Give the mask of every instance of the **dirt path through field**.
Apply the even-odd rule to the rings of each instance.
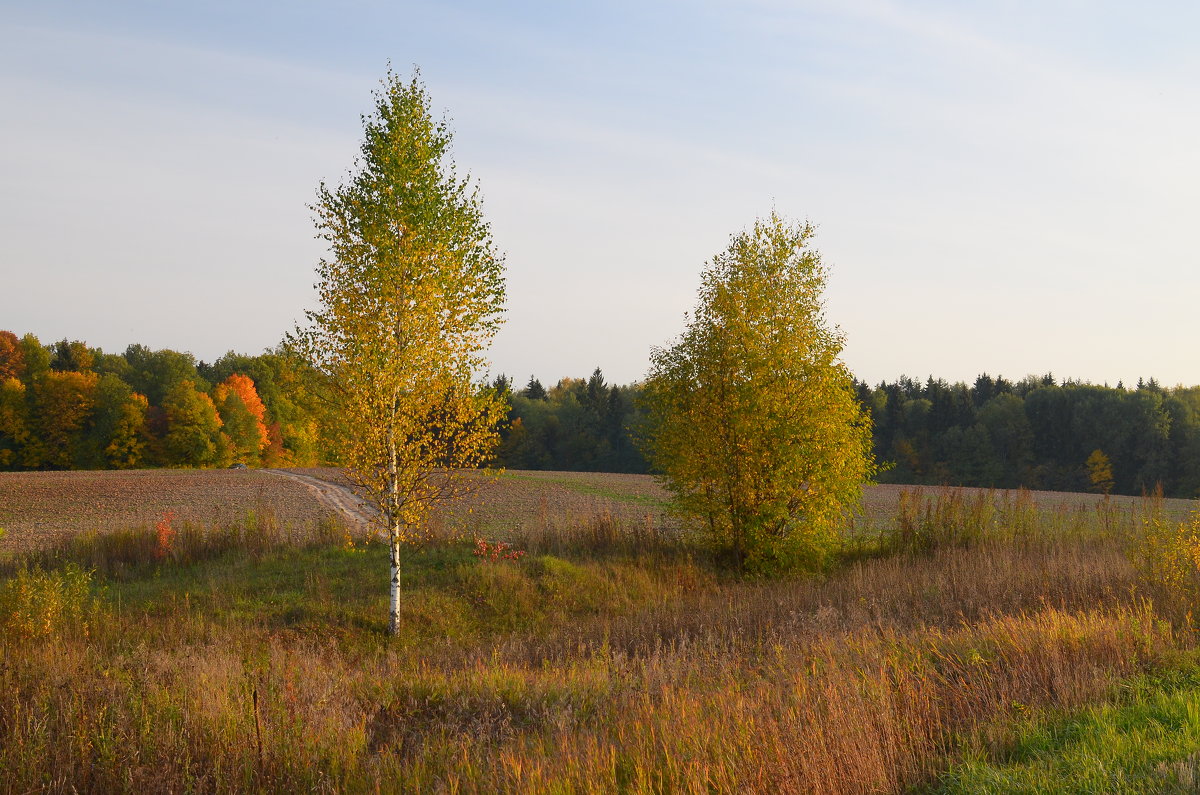
[[[357,529],[363,531],[369,529],[377,515],[377,511],[350,490],[329,481],[306,475],[278,469],[264,469],[259,471],[276,475],[305,485],[320,503],[331,510],[341,515]]]

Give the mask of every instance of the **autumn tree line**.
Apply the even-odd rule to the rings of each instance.
[[[69,339],[43,345],[35,335],[0,331],[0,470],[113,469],[164,467],[221,467],[240,462],[250,466],[309,466],[340,463],[329,439],[332,420],[318,395],[320,388],[309,366],[282,346],[254,357],[230,352],[211,364],[196,359],[192,354],[134,344],[118,355]],[[489,385],[504,402],[507,410],[497,464],[510,469],[647,472],[647,465],[633,438],[640,418],[638,387],[607,384],[599,368],[588,378],[564,378],[548,388],[532,377],[521,389],[502,374]]]
[[[211,364],[197,361],[191,354],[132,345],[118,355],[66,339],[45,346],[31,333],[19,338],[11,331],[0,331],[0,469],[124,469],[154,467],[224,467],[238,462],[249,466],[314,465],[323,459],[319,415],[309,397],[305,368],[296,358],[277,351],[251,357],[230,352]]]
[[[150,467],[218,467],[237,462],[253,466],[305,466],[338,462],[325,439],[326,424],[307,366],[281,348],[255,356],[229,353],[209,365],[187,353],[131,345],[122,354],[110,354],[73,340],[44,345],[33,335],[22,336],[0,331],[0,469],[104,469]],[[1012,381],[984,374],[971,384],[904,378],[874,386],[855,381],[856,394],[873,419],[873,452],[885,468],[876,477],[882,482],[1141,494],[1161,484],[1168,495],[1192,497],[1200,495],[1200,387],[1163,388],[1152,379],[1128,388],[1057,380],[1051,375]],[[648,473],[650,468],[637,441],[645,423],[641,385],[612,385],[597,368],[588,378],[565,378],[547,387],[534,377],[520,385],[502,374],[489,385],[507,406],[496,464],[511,469]]]

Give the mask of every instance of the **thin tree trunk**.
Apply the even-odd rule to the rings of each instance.
[[[393,431],[389,430],[388,439],[390,456],[389,465],[390,512],[389,523],[390,561],[391,565],[390,590],[389,635],[396,636],[399,632],[400,580],[400,547],[401,541],[399,507],[399,482],[397,452]]]
[[[391,563],[389,629],[389,634],[395,637],[399,632],[400,584],[400,545],[401,541],[399,533],[398,523],[394,523],[390,530],[390,555]]]

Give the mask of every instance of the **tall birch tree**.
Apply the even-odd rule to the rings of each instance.
[[[406,82],[390,70],[375,94],[374,112],[363,117],[363,143],[354,167],[340,186],[319,185],[314,222],[330,253],[318,266],[319,309],[306,313],[310,324],[295,335],[298,346],[324,378],[338,421],[334,442],[349,475],[377,508],[390,549],[390,633],[399,628],[401,545],[419,538],[430,510],[470,487],[463,471],[488,462],[498,442],[497,426],[504,415],[504,405],[475,381],[487,365],[484,354],[502,321],[504,294],[503,261],[483,217],[478,187],[467,177],[459,177],[451,157],[452,134],[446,121],[433,119],[429,96],[417,72]]]

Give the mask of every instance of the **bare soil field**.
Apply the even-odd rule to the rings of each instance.
[[[504,536],[508,530],[521,531],[566,526],[605,513],[622,524],[671,524],[666,511],[669,494],[651,476],[604,473],[522,471],[505,471],[496,478],[479,477],[476,488],[463,498],[442,508],[433,520],[445,529],[471,533]],[[349,490],[355,489],[340,468],[305,468],[284,471],[321,480]]]
[[[27,551],[64,535],[87,530],[109,530],[151,526],[167,511],[173,511],[177,523],[222,524],[244,520],[250,512],[273,513],[279,523],[294,526],[311,524],[334,513],[318,501],[307,486],[272,474],[251,470],[136,470],[132,471],[100,471],[0,473],[0,527],[6,531],[0,542],[0,551]]]

